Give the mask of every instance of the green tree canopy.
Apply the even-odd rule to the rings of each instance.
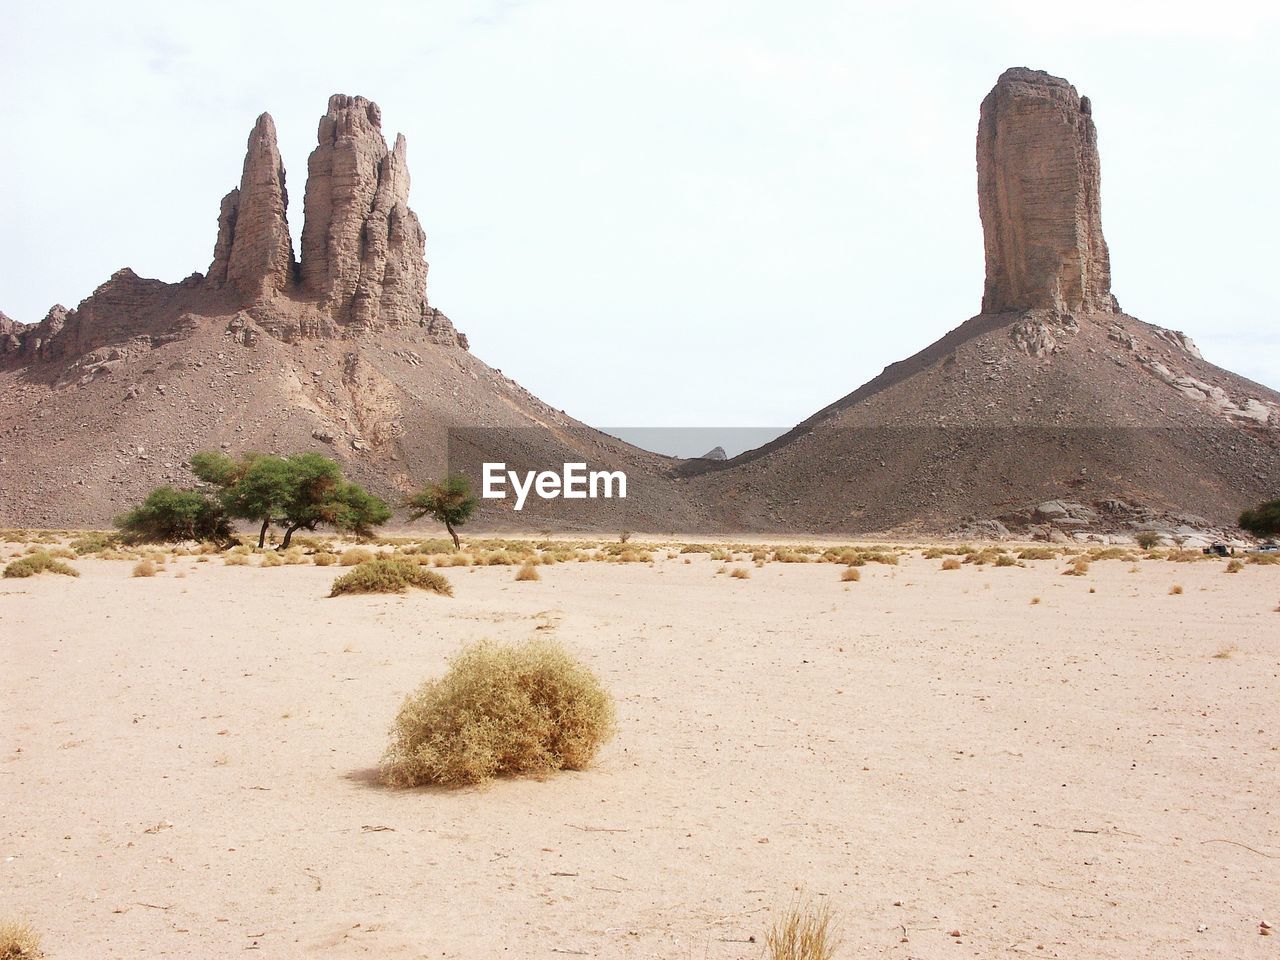
[[[478,502],[471,492],[469,482],[465,476],[452,473],[441,482],[430,483],[407,500],[406,505],[410,511],[410,521],[416,521],[428,515],[444,524],[454,543],[456,549],[460,549],[460,539],[454,527],[464,525],[475,512]]]
[[[1254,508],[1243,511],[1239,519],[1239,527],[1259,537],[1272,537],[1280,534],[1280,499],[1265,502]]]
[[[288,549],[293,533],[300,529],[314,530],[322,524],[362,536],[368,536],[374,527],[387,521],[392,513],[387,504],[358,485],[343,478],[340,466],[335,461],[316,453],[300,453],[286,458],[274,455],[246,454],[237,460],[219,452],[203,452],[191,459],[192,469],[200,479],[220,488],[219,498],[229,515],[260,523],[259,547],[264,546],[267,529],[274,523],[286,529],[281,548]]]
[[[127,542],[173,542],[185,540],[229,540],[231,535],[230,525],[222,505],[202,492],[163,486],[153,490],[141,505],[116,518],[115,523]]]

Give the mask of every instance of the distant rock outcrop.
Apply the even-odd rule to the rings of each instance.
[[[717,445],[707,452],[702,455],[698,459],[704,460],[721,461],[727,460],[727,454],[722,446]]]
[[[979,203],[986,253],[986,279],[982,310],[986,314],[1045,309],[1060,314],[1118,310],[1111,292],[1109,252],[1101,230],[1100,171],[1096,134],[1089,99],[1080,97],[1070,83],[1042,71],[1014,68],[1005,71],[981,105],[977,144]]]

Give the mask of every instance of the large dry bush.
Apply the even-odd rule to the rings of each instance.
[[[832,911],[828,903],[824,901],[816,906],[804,901],[795,901],[775,921],[765,936],[766,960],[832,960],[839,943]]]
[[[346,550],[340,555],[340,563],[344,566],[355,566],[359,564],[367,562],[375,558],[374,552],[366,548],[360,547],[354,547]]]
[[[0,960],[36,960],[44,956],[40,948],[40,937],[30,925],[24,922],[10,920],[0,922]]]
[[[357,565],[334,581],[330,592],[331,597],[347,594],[372,593],[401,593],[412,587],[452,597],[452,586],[445,577],[405,558],[377,558]]]
[[[584,770],[615,730],[614,702],[595,675],[554,642],[537,640],[507,647],[484,643],[464,648],[441,678],[429,681],[405,700],[391,730],[392,741],[382,760],[383,781],[393,786],[480,783],[502,775],[541,774],[560,769]]]
[[[37,551],[10,563],[4,568],[3,576],[9,578],[24,578],[47,572],[75,577],[79,577],[79,571],[60,560],[54,558],[44,551]]]

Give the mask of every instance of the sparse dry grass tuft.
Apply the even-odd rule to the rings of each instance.
[[[323,551],[315,553],[312,557],[312,561],[315,566],[326,566],[333,565],[338,559],[337,555],[330,552]]]
[[[1051,547],[1029,547],[1021,550],[1017,557],[1022,560],[1049,560],[1056,559],[1058,555],[1058,550]]]
[[[1238,647],[1235,644],[1231,644],[1222,648],[1212,656],[1216,659],[1230,659],[1234,653],[1238,651]]]
[[[1243,562],[1237,558],[1232,558],[1226,566],[1225,571],[1226,573],[1231,574],[1237,573],[1244,568]]]
[[[4,568],[3,576],[7,578],[24,578],[47,572],[75,577],[79,577],[79,571],[60,560],[54,558],[44,551],[38,551],[11,562]]]
[[[1170,588],[1169,593],[1171,595],[1181,595],[1185,592],[1181,585],[1175,584]]]
[[[263,555],[259,566],[265,568],[276,567],[285,565],[285,560],[282,555],[274,551],[269,551]]]
[[[238,553],[233,550],[225,555],[224,560],[224,565],[239,565],[248,566],[250,562],[249,560],[250,554],[244,553]]]
[[[347,594],[378,593],[401,593],[412,587],[452,597],[452,586],[445,577],[412,561],[401,558],[378,558],[361,563],[335,580],[331,588],[331,597]]]
[[[774,922],[765,937],[766,960],[832,960],[839,944],[832,910],[826,900],[816,906],[807,901],[796,900]]]
[[[0,921],[0,960],[36,960],[44,956],[40,948],[40,937],[28,923],[12,920]]]
[[[961,561],[955,557],[949,557],[944,560],[940,568],[945,571],[957,570],[961,569]]]
[[[1089,560],[1084,556],[1077,556],[1068,568],[1063,571],[1063,575],[1074,576],[1083,576],[1087,574],[1090,566]]]
[[[1041,602],[1041,598],[1038,596],[1031,598],[1030,603],[1032,605],[1037,605]]]
[[[730,571],[729,576],[735,579],[749,579],[751,575],[749,569],[742,567],[736,567]]]
[[[1280,553],[1252,553],[1248,558],[1247,562],[1251,564],[1260,565],[1269,565],[1280,564]]]
[[[516,582],[536,581],[541,579],[540,573],[535,565],[532,561],[528,561],[521,566],[517,571],[515,578]]]
[[[132,572],[132,576],[136,578],[143,577],[151,577],[155,576],[157,569],[155,563],[149,559],[144,559],[137,562],[133,568]]]
[[[847,566],[841,574],[841,582],[858,582],[861,578],[860,572],[856,566]]]
[[[503,775],[542,774],[561,769],[584,770],[615,730],[614,702],[595,675],[552,641],[531,641],[507,647],[484,643],[464,648],[441,678],[429,681],[404,701],[391,730],[392,740],[382,760],[382,777],[388,785],[402,787],[431,783],[451,785],[481,783]]]
[[[340,555],[340,563],[344,566],[353,566],[373,560],[375,555],[372,551],[362,547],[354,547],[346,550]]]

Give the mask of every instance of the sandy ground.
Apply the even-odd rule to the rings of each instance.
[[[514,583],[511,568],[448,571],[458,596],[325,598],[335,568],[246,568],[184,560],[156,579],[130,579],[130,562],[77,561],[83,576],[0,581],[0,915],[31,918],[52,958],[273,956],[755,958],[772,914],[801,888],[830,902],[842,919],[842,957],[1278,957],[1280,938],[1259,936],[1260,919],[1280,926],[1280,567],[1254,567],[1226,576],[1222,563],[1100,562],[1084,578],[1061,577],[1062,561],[945,572],[917,556],[898,567],[867,565],[861,583],[841,584],[836,565],[771,564],[742,581],[714,575],[720,563],[663,559],[654,566],[581,563],[542,569],[542,582]],[[554,635],[598,670],[619,701],[620,731],[592,770],[475,789],[391,791],[377,784],[374,770],[400,699],[469,639],[517,640]]]

